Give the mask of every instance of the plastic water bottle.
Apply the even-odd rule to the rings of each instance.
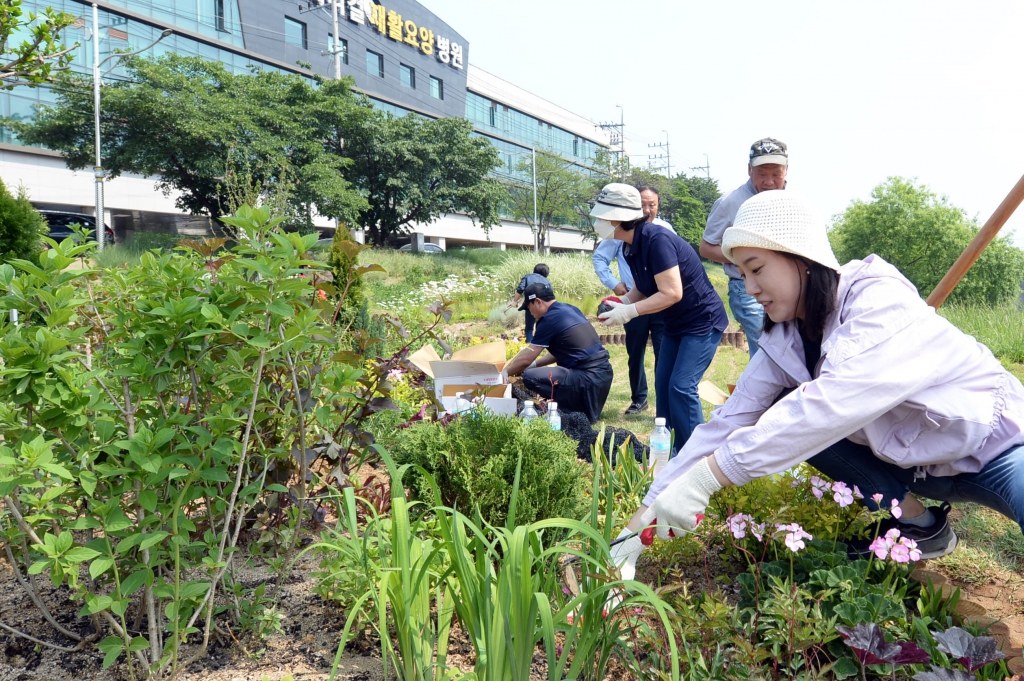
[[[666,426],[666,418],[655,418],[655,427],[650,437],[650,464],[653,468],[656,476],[669,460],[671,452],[671,433]]]
[[[457,392],[455,398],[456,396],[455,404],[453,410],[454,413],[459,414],[471,411],[472,405],[464,396],[464,392]]]
[[[549,402],[548,406],[547,419],[552,430],[557,431],[561,431],[562,427],[560,414],[558,411],[558,406],[557,402]]]
[[[535,410],[533,401],[524,401],[524,407],[520,415],[521,419],[528,421],[538,417],[538,412]]]

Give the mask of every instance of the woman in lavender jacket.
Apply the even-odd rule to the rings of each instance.
[[[871,511],[880,506],[873,496],[880,493],[884,509],[898,501],[903,515],[882,528],[897,527],[902,535],[915,540],[925,559],[947,554],[958,543],[947,519],[949,504],[927,507],[917,498],[980,503],[1022,524],[1024,514],[1024,386],[1001,366],[988,349],[941,317],[921,299],[913,285],[894,267],[875,255],[840,266],[829,245],[823,221],[805,200],[788,191],[760,193],[744,203],[723,239],[723,252],[742,271],[747,291],[765,307],[766,321],[758,352],[740,378],[734,393],[707,423],[698,427],[680,452],[657,477],[643,503],[620,538],[654,522],[661,537],[694,529],[714,491],[779,472],[804,461],[835,480],[859,487]],[[641,547],[636,536],[617,545],[612,555],[628,577]],[[869,540],[848,542],[852,557],[868,553]]]

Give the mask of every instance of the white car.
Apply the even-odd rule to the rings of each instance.
[[[431,243],[423,243],[423,253],[444,253],[445,249],[441,248],[439,245]],[[406,244],[400,247],[399,251],[404,252],[412,252],[412,244]]]

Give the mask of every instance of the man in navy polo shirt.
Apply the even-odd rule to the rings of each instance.
[[[597,422],[609,393],[613,378],[613,372],[608,353],[601,343],[594,328],[579,309],[569,304],[557,302],[550,285],[535,283],[524,289],[522,310],[527,311],[538,320],[532,342],[510,361],[506,368],[507,375],[522,375],[525,387],[530,391],[557,402],[562,412],[583,412],[592,424]],[[544,350],[548,351],[546,355],[539,357]]]

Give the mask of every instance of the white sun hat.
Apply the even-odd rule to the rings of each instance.
[[[739,209],[732,225],[724,232],[721,246],[724,256],[735,263],[732,250],[738,247],[753,247],[794,254],[838,271],[840,267],[829,242],[824,221],[812,203],[797,193],[790,190],[773,190],[758,193],[744,202]]]
[[[642,208],[640,192],[634,187],[623,183],[610,183],[603,187],[590,213],[590,217],[611,221],[629,221],[636,220],[644,216]]]

